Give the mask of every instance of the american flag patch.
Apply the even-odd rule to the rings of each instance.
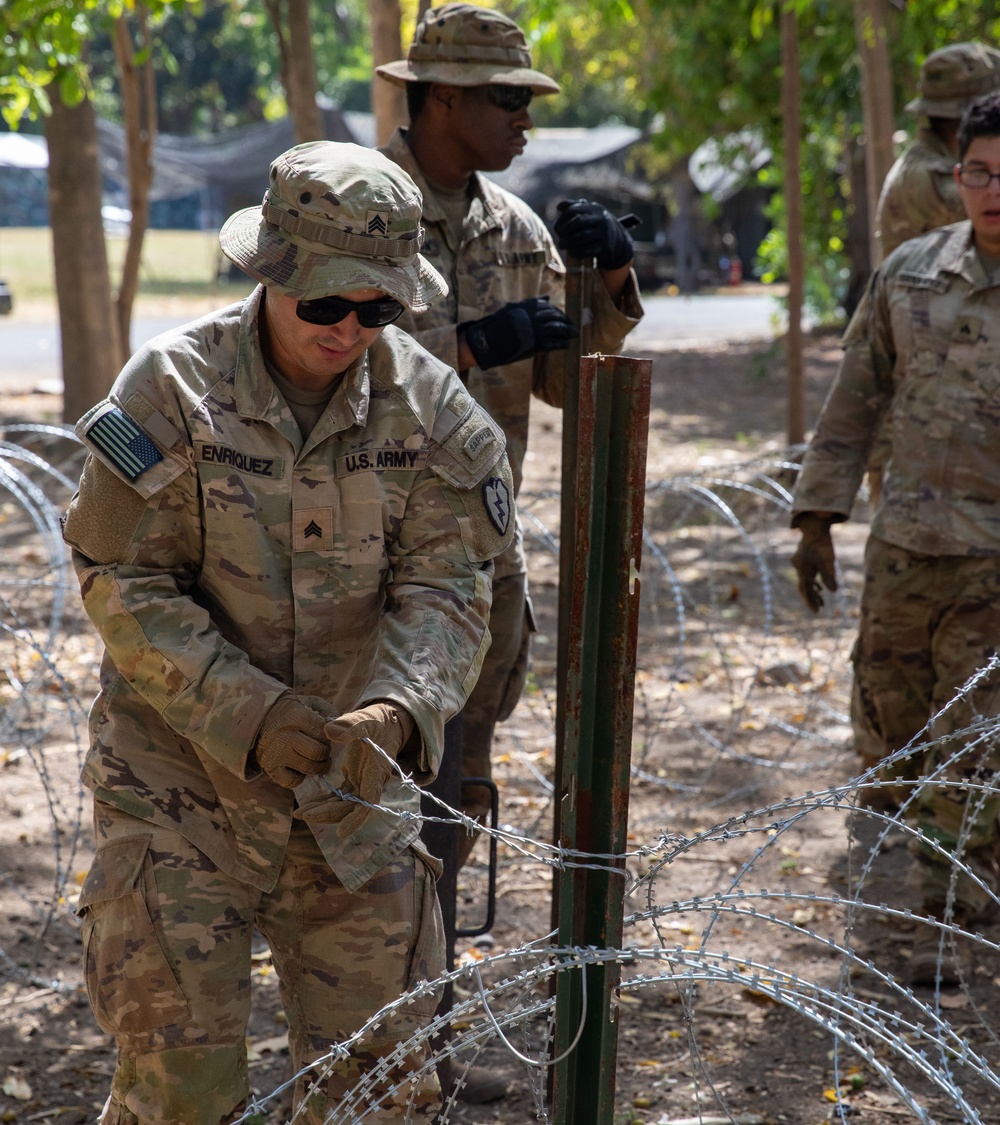
[[[116,466],[131,480],[135,480],[145,471],[164,458],[144,431],[126,414],[114,406],[98,418],[86,431],[87,438]]]

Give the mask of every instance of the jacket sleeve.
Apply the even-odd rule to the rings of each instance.
[[[195,595],[202,558],[202,532],[197,477],[192,465],[175,464],[165,483],[146,480],[146,472],[131,482],[88,441],[92,451],[64,523],[64,537],[71,548],[85,608],[120,675],[178,734],[196,744],[236,775],[248,780],[259,773],[250,753],[266,711],[288,688],[252,665],[246,653],[225,639]],[[78,428],[86,441],[87,417]]]
[[[379,633],[373,677],[362,693],[361,703],[388,698],[405,708],[413,717],[423,739],[419,761],[407,764],[422,784],[434,779],[440,764],[446,721],[460,711],[477,679],[490,638],[487,626],[492,595],[493,558],[508,546],[514,533],[513,486],[501,430],[462,388],[451,395],[448,407],[440,413],[432,438],[428,468],[421,473],[408,498],[405,515],[390,552],[391,572]]]
[[[791,525],[796,527],[800,514],[810,511],[831,511],[836,522],[847,520],[866,467],[870,448],[893,395],[893,372],[896,356],[888,305],[886,279],[882,271],[874,274],[844,337],[845,353],[821,413],[815,434],[809,444],[794,492]]]
[[[627,335],[639,322],[644,314],[640,299],[637,278],[633,269],[617,304],[612,301],[599,272],[594,270],[591,299],[586,315],[589,319],[589,353],[609,355],[618,354]],[[550,405],[562,408],[565,395],[565,352],[558,351],[538,354],[534,363],[533,392],[536,396]],[[546,283],[542,293],[548,293],[553,303],[566,308],[565,274],[546,271]]]

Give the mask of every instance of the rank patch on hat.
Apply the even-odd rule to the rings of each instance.
[[[148,436],[130,417],[116,406],[101,415],[86,431],[87,438],[119,469],[131,480],[135,480],[145,471],[163,459],[162,455]]]
[[[501,535],[505,534],[509,525],[512,510],[510,489],[504,480],[498,477],[491,477],[483,485],[483,495],[485,507],[492,522]]]
[[[385,211],[369,210],[367,214],[366,230],[368,234],[379,235],[383,236],[387,233],[389,221],[389,212]]]

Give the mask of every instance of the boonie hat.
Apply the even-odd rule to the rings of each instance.
[[[1000,51],[980,43],[962,42],[938,49],[927,56],[921,68],[919,86],[920,96],[906,105],[906,110],[932,117],[960,118],[968,104],[980,96],[1000,88]]]
[[[358,289],[380,289],[414,312],[423,312],[449,291],[443,277],[419,252],[423,240],[421,191],[402,168],[376,151],[350,143],[315,141],[295,146],[276,158],[270,166],[270,182],[261,207],[246,208],[230,216],[219,234],[224,254],[255,280],[301,301]]]
[[[498,84],[530,87],[537,94],[559,93],[559,84],[541,72],[531,68],[531,53],[523,32],[513,20],[499,12],[464,3],[453,2],[426,11],[418,24],[406,59],[377,66],[376,73],[397,85],[418,81],[435,82],[459,86],[474,86]]]

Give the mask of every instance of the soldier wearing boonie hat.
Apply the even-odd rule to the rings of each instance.
[[[355,145],[318,142],[293,148],[274,161],[263,205],[234,214],[220,235],[225,254],[261,283],[248,298],[149,342],[128,362],[108,396],[76,428],[90,455],[64,525],[87,610],[107,650],[83,779],[94,795],[97,852],[79,899],[88,949],[86,977],[97,1021],[115,1039],[119,1056],[102,1125],[215,1125],[238,1118],[249,1103],[245,1038],[250,1002],[251,940],[256,929],[268,940],[281,985],[296,1073],[369,1024],[350,1054],[296,1081],[296,1118],[316,1125],[344,1112],[396,1123],[435,1113],[441,1091],[422,1048],[398,1049],[434,1012],[444,953],[433,860],[419,844],[417,784],[431,782],[441,760],[445,722],[462,707],[486,649],[493,562],[513,536],[512,488],[502,433],[448,368],[392,324],[405,310],[425,310],[447,290],[441,276],[421,257],[421,192],[397,164]],[[371,1017],[420,984],[419,996],[375,1022]],[[385,1082],[359,1080],[394,1052]]]
[[[961,42],[933,51],[920,67],[919,96],[907,104],[906,109],[927,119],[921,122],[916,139],[901,154],[885,179],[876,210],[876,235],[882,260],[905,240],[966,218],[953,176],[958,147],[957,136],[959,121],[966,108],[978,97],[1000,87],[1000,51],[978,42]]]
[[[565,374],[564,351],[578,329],[565,312],[565,266],[544,222],[524,202],[479,173],[504,170],[524,148],[532,122],[528,107],[533,97],[558,93],[559,84],[534,67],[524,32],[504,13],[466,3],[447,3],[424,12],[406,57],[377,67],[379,77],[406,88],[410,125],[395,134],[382,151],[409,172],[424,196],[425,255],[451,283],[449,295],[428,311],[405,313],[400,323],[433,353],[459,371],[469,390],[504,429],[515,482],[519,487],[528,438],[531,396],[562,406]],[[493,729],[514,710],[526,678],[532,622],[526,584],[526,560],[519,528],[516,540],[498,561],[490,626],[492,641],[480,678],[462,715],[462,776],[490,778]],[[553,207],[555,237],[563,251],[597,264],[603,284],[596,281],[589,311],[590,347],[614,354],[642,315],[628,231],[603,205],[585,200],[563,201]],[[463,812],[483,822],[491,805],[488,788],[466,785],[462,791]],[[483,1100],[503,1092],[503,1082],[481,1081],[473,1070],[457,1094],[464,1100]],[[458,834],[458,862],[463,864],[475,842],[475,836]]]

